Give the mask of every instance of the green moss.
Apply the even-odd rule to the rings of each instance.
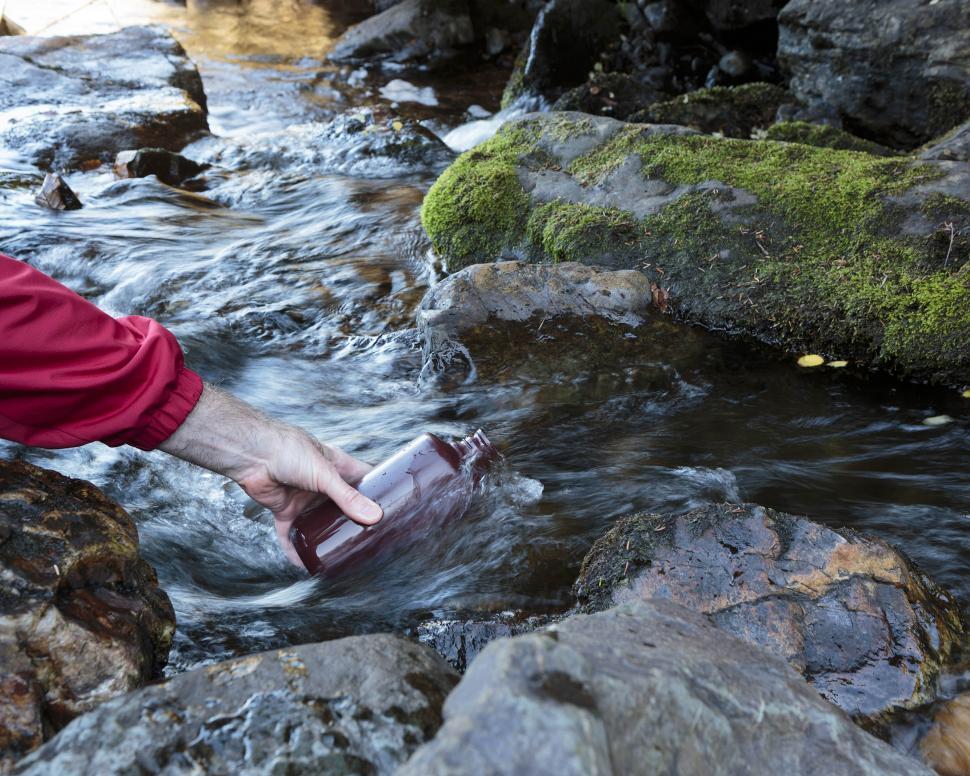
[[[767,129],[765,137],[769,140],[798,143],[818,147],[864,152],[879,156],[892,156],[892,151],[878,144],[854,136],[844,131],[831,126],[815,124],[801,121],[790,121],[773,125]]]
[[[534,207],[527,223],[526,236],[532,255],[557,261],[580,261],[586,263],[616,263],[604,259],[635,250],[642,237],[641,225],[628,213],[617,209],[557,201]]]
[[[436,251],[448,259],[449,267],[453,271],[474,263],[496,259],[504,249],[520,244],[524,232],[529,208],[529,198],[519,182],[516,170],[517,164],[530,153],[539,153],[537,133],[525,123],[505,127],[491,139],[463,154],[438,178],[425,197],[421,212],[422,223]]]
[[[928,96],[929,120],[929,132],[931,137],[943,134],[966,121],[970,118],[970,90],[962,80],[942,79],[933,82],[930,87]]]
[[[502,94],[501,103],[501,108],[506,109],[512,106],[516,101],[520,97],[526,92],[524,74],[529,46],[527,41],[524,47],[517,56],[513,68],[512,72]]]

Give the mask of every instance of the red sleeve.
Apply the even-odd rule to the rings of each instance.
[[[175,431],[198,401],[202,391],[202,379],[184,366],[182,352],[174,336],[154,320],[136,316],[114,319],[61,284],[25,264],[0,254],[0,437],[37,447],[62,448],[100,441],[113,446],[130,444],[145,450],[154,449]]]

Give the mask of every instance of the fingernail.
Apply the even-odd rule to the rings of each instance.
[[[368,500],[361,506],[361,516],[366,520],[370,522],[376,522],[380,520],[383,515],[381,507],[375,502]]]

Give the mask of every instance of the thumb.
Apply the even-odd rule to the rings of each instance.
[[[326,472],[321,483],[320,492],[324,493],[332,499],[346,516],[355,522],[364,525],[371,525],[376,523],[383,517],[383,511],[380,505],[365,496],[341,478],[331,464],[327,462]]]

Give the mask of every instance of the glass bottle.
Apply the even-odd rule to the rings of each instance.
[[[355,486],[361,493],[378,503],[383,509],[383,518],[374,526],[362,526],[348,519],[333,502],[329,501],[300,515],[291,526],[290,537],[304,565],[311,574],[331,575],[369,558],[421,530],[461,516],[467,508],[475,488],[482,480],[489,466],[498,456],[498,452],[480,429],[461,441],[450,443],[430,433],[422,434],[362,478]]]

